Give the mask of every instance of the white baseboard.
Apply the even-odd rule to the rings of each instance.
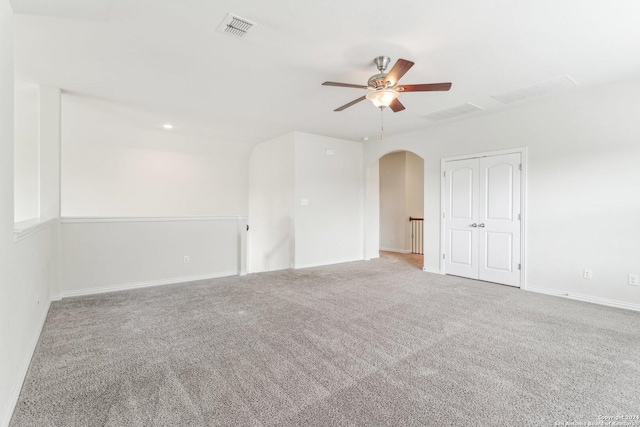
[[[586,295],[547,289],[527,286],[525,290],[538,293],[562,297],[570,299],[602,305],[612,307],[626,309],[636,311],[640,311],[640,304],[629,303],[627,302]]]
[[[411,250],[394,248],[388,248],[380,247],[379,250],[384,251],[393,252],[397,253],[408,254],[412,253]]]
[[[7,427],[10,422],[22,388],[25,379],[42,330],[50,308],[50,302],[48,302],[46,309],[43,313],[39,323],[39,326],[35,334],[31,337],[31,341],[29,344],[29,351],[28,358],[25,359],[19,369],[18,379],[13,388],[9,396],[8,406],[3,413],[4,413],[4,417],[0,421],[0,427]]]
[[[58,300],[64,298],[91,295],[112,292],[150,287],[189,282],[237,275],[238,271],[235,270],[203,275],[183,277],[178,277],[131,283],[116,285],[112,285],[103,287],[68,291],[64,291],[60,294],[52,298],[52,300]]]
[[[422,270],[425,272],[442,275],[444,275],[444,273],[439,270],[431,269],[427,267],[423,267]]]
[[[349,262],[362,261],[365,259],[363,258],[355,258],[351,259],[335,260],[319,263],[303,264],[295,264],[294,269],[299,269],[317,267],[338,264],[345,263]]]

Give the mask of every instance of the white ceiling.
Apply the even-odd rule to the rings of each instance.
[[[402,79],[403,84],[453,81],[451,92],[401,94],[406,110],[398,113],[385,111],[385,134],[392,135],[433,125],[419,116],[470,102],[485,109],[484,114],[505,106],[491,96],[568,74],[583,87],[640,75],[640,3],[636,0],[547,0],[525,1],[503,0],[399,0],[393,1],[359,0],[11,0],[16,14],[16,77],[23,81],[57,86],[68,91],[136,105],[153,112],[160,124],[171,120],[178,128],[239,142],[257,142],[296,130],[355,140],[379,133],[380,112],[366,100],[340,113],[332,110],[364,94],[363,90],[320,86],[326,80],[362,84],[377,71],[371,60],[379,55],[412,60],[417,64]],[[233,38],[215,30],[229,12],[259,23],[244,39]]]

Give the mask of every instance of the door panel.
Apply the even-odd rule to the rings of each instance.
[[[486,219],[504,219],[511,220],[513,217],[513,165],[502,163],[488,168],[486,172],[486,204],[487,208],[486,215]]]
[[[461,230],[450,230],[450,239],[449,239],[451,248],[450,255],[450,262],[466,266],[472,266],[472,258],[473,236],[471,231]]]
[[[473,209],[473,180],[474,171],[470,168],[464,167],[451,172],[451,218],[462,219],[472,219],[474,214]]]
[[[479,167],[477,159],[447,162],[445,170],[445,244],[446,248],[445,257],[445,271],[449,274],[478,279],[478,251],[477,228],[471,226],[478,214],[478,200],[476,196],[479,187],[478,174]]]
[[[521,158],[519,153],[479,158],[479,186],[480,192],[478,224],[479,259],[480,259],[478,278],[482,280],[515,286],[520,286],[520,276],[518,266],[520,262],[520,166]]]
[[[513,238],[512,234],[508,233],[486,232],[486,237],[485,242],[486,246],[485,251],[487,254],[485,267],[486,269],[511,272],[513,267],[512,263],[513,249]]]

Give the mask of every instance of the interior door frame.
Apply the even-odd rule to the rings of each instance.
[[[439,260],[440,274],[446,275],[444,258],[446,251],[445,244],[446,240],[445,235],[445,214],[444,210],[445,206],[446,184],[446,180],[444,174],[446,163],[450,161],[463,160],[509,154],[519,153],[521,157],[522,170],[521,171],[521,209],[520,230],[521,236],[520,249],[521,253],[520,284],[520,289],[526,289],[526,242],[527,238],[526,234],[527,206],[527,147],[518,147],[516,148],[476,153],[457,156],[441,158],[441,164],[440,177],[441,181],[440,216],[440,255]]]

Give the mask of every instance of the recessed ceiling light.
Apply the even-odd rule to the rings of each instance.
[[[366,136],[361,139],[364,141],[368,141],[369,139],[370,138]]]
[[[167,123],[162,126],[163,128],[168,130],[173,129],[173,125],[169,123]]]

